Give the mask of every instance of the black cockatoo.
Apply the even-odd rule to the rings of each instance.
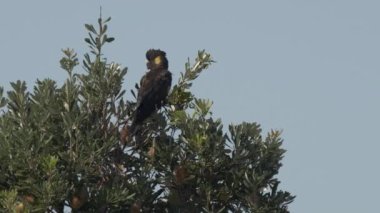
[[[154,112],[159,109],[163,106],[168,95],[171,86],[172,76],[168,69],[168,61],[166,57],[166,53],[158,49],[151,49],[146,52],[147,65],[148,71],[142,78],[140,82],[140,87],[138,93],[136,108],[130,130],[129,129],[130,133],[134,134],[137,126],[139,125]]]

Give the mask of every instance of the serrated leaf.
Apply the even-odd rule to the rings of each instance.
[[[113,37],[109,37],[111,38],[107,38],[105,41],[109,43],[110,43],[116,39]]]
[[[85,42],[91,45],[92,45],[92,43],[90,39],[89,38],[85,38]]]
[[[136,100],[136,95],[134,91],[132,90],[131,89],[131,93]]]
[[[109,22],[111,19],[111,17],[109,17],[103,22],[105,23]]]
[[[91,33],[89,33],[89,36],[92,42],[92,44],[96,44],[96,42]]]
[[[92,26],[94,25],[86,24],[85,23],[85,28],[89,31],[95,34],[97,34],[97,33],[94,27]]]
[[[122,71],[120,75],[123,76],[125,76],[127,73],[128,69],[126,66]]]
[[[117,99],[121,98],[125,93],[127,91],[124,90],[120,92],[116,98]]]
[[[4,107],[7,103],[7,100],[4,98],[2,98],[0,102],[0,108]]]

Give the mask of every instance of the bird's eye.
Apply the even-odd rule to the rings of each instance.
[[[160,65],[162,61],[160,56],[158,56],[154,58],[154,64],[159,65]]]

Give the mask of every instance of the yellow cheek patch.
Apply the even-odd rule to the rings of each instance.
[[[162,63],[161,57],[159,56],[158,56],[154,58],[154,64],[159,65]]]

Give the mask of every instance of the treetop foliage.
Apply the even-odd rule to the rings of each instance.
[[[84,25],[89,35],[85,39],[90,51],[85,54],[81,64],[75,51],[71,49],[64,49],[60,65],[68,76],[63,85],[59,85],[52,79],[37,80],[31,92],[24,81],[11,82],[12,89],[6,93],[0,88],[0,211],[11,212],[62,212],[66,211],[79,212],[288,212],[288,205],[295,199],[289,192],[278,190],[280,181],[276,178],[285,152],[279,130],[272,130],[264,136],[259,124],[246,122],[236,125],[230,124],[225,132],[221,120],[212,117],[212,101],[205,99],[199,99],[192,94],[191,87],[194,81],[214,62],[210,54],[203,50],[199,51],[194,61],[189,59],[185,64],[185,69],[171,89],[166,106],[146,120],[140,133],[123,141],[121,131],[129,122],[135,108],[138,83],[131,92],[134,98],[126,100],[126,91],[122,88],[127,75],[127,68],[115,62],[109,62],[102,52],[105,45],[114,41],[113,37],[108,36],[108,24],[111,18],[105,19],[99,18],[96,28],[89,24]],[[79,63],[84,71],[78,73]]]

